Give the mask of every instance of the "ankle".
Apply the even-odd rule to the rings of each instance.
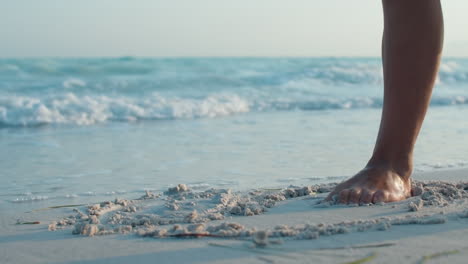
[[[366,166],[366,168],[381,168],[393,171],[401,177],[406,180],[410,178],[413,168],[413,164],[412,159],[410,154],[406,157],[395,159],[390,159],[384,158],[374,155],[369,161]]]

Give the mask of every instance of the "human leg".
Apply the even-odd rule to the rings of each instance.
[[[384,101],[381,122],[377,139],[373,154],[365,168],[350,179],[337,186],[327,199],[331,199],[334,195],[338,195],[339,203],[354,203],[387,202],[402,200],[410,196],[411,192],[411,182],[410,178],[413,167],[413,149],[428,107],[440,60],[443,40],[443,20],[440,0],[383,0],[384,20],[384,29],[382,51],[384,78]]]

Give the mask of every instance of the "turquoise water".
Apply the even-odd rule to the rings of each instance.
[[[16,210],[68,203],[78,203],[120,197],[137,197],[146,189],[159,191],[179,183],[185,183],[193,188],[204,189],[214,187],[242,189],[307,184],[339,180],[354,173],[364,165],[372,150],[380,118],[382,83],[380,59],[323,58],[315,59],[160,59],[121,58],[117,59],[20,59],[0,60],[0,191],[0,206]],[[416,170],[463,167],[468,164],[467,126],[468,102],[468,59],[448,59],[443,62],[429,113],[416,148]]]

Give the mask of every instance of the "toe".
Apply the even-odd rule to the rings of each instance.
[[[360,189],[351,189],[349,193],[349,198],[348,202],[351,204],[358,204],[360,199],[361,191]]]
[[[388,199],[388,193],[385,191],[380,190],[374,193],[376,194],[373,195],[373,199],[372,201],[373,203],[377,203],[386,202]]]
[[[338,201],[343,204],[347,204],[349,200],[349,196],[350,190],[348,189],[343,189],[345,190],[340,191]]]
[[[372,203],[372,199],[373,199],[374,192],[364,189],[366,190],[362,190],[360,200],[360,204],[368,204]]]

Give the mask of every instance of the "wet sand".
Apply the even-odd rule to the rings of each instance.
[[[468,169],[416,174],[414,186],[417,196],[401,202],[375,205],[345,206],[320,202],[334,184],[307,186],[288,186],[283,189],[259,189],[238,193],[225,189],[193,191],[183,185],[179,185],[162,193],[144,193],[141,197],[131,200],[118,199],[82,206],[61,208],[25,213],[20,216],[0,216],[0,263],[192,263],[284,263],[293,261],[299,263],[347,263],[358,260],[368,261],[374,263],[436,263],[440,262],[463,263],[468,255]],[[23,222],[41,221],[39,225],[14,225],[18,217]]]

